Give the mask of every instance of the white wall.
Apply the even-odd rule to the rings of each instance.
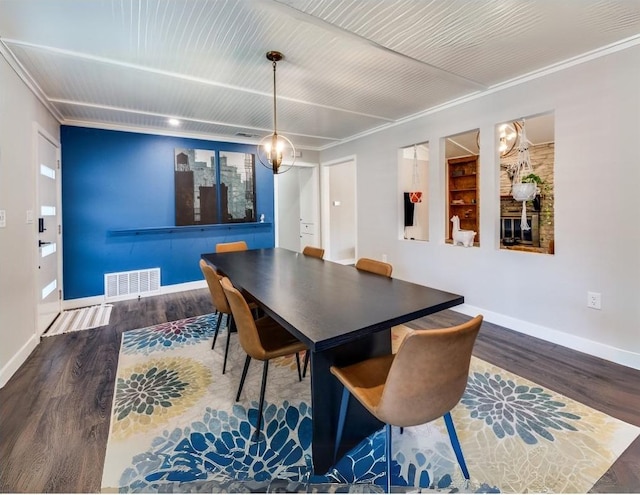
[[[640,46],[635,46],[499,91],[452,106],[380,132],[322,152],[321,162],[357,155],[358,256],[380,258],[385,252],[394,266],[393,276],[465,295],[466,304],[459,310],[472,314],[481,311],[489,321],[640,369],[640,135]],[[495,124],[550,111],[555,112],[556,137],[555,186],[555,256],[499,250],[499,172],[494,139]],[[481,248],[463,248],[445,244],[445,186],[443,137],[480,127]],[[429,243],[398,240],[397,166],[398,149],[424,140],[430,142],[429,191]],[[602,292],[602,311],[586,308],[587,291]]]
[[[0,209],[6,210],[7,220],[6,228],[0,228],[0,385],[4,385],[8,379],[18,368],[37,344],[39,340],[36,334],[36,267],[37,237],[36,232],[37,224],[26,224],[26,210],[36,210],[35,184],[35,125],[39,125],[52,136],[59,140],[59,124],[18,77],[0,54]]]
[[[356,181],[356,164],[353,160],[330,166],[326,169],[328,173],[328,208],[329,232],[327,248],[328,259],[348,263],[354,262],[356,255],[356,199],[354,193]]]

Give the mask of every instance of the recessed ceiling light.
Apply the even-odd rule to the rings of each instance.
[[[171,119],[168,119],[168,123],[173,126],[179,126],[181,122],[177,119],[173,118],[169,118]]]

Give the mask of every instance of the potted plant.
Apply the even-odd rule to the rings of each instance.
[[[521,182],[512,184],[512,195],[515,200],[520,201],[528,201],[534,199],[536,195],[540,193],[540,187],[543,183],[542,179],[536,174],[531,173],[521,178]]]

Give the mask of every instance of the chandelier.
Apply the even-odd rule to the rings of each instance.
[[[516,146],[521,128],[521,124],[517,121],[512,121],[514,122],[502,124],[499,128],[499,145],[498,147],[501,159],[512,155],[517,150]]]
[[[277,51],[268,51],[265,57],[272,62],[273,70],[273,133],[262,138],[258,145],[258,157],[261,164],[270,169],[275,174],[283,173],[289,170],[293,165],[295,161],[295,148],[291,141],[286,137],[277,133],[276,91],[276,66],[278,61],[282,60],[283,54]]]

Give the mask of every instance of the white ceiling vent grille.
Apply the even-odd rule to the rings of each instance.
[[[105,299],[110,300],[117,298],[124,299],[139,296],[159,293],[160,289],[160,268],[149,269],[105,274],[104,278],[105,292]]]

